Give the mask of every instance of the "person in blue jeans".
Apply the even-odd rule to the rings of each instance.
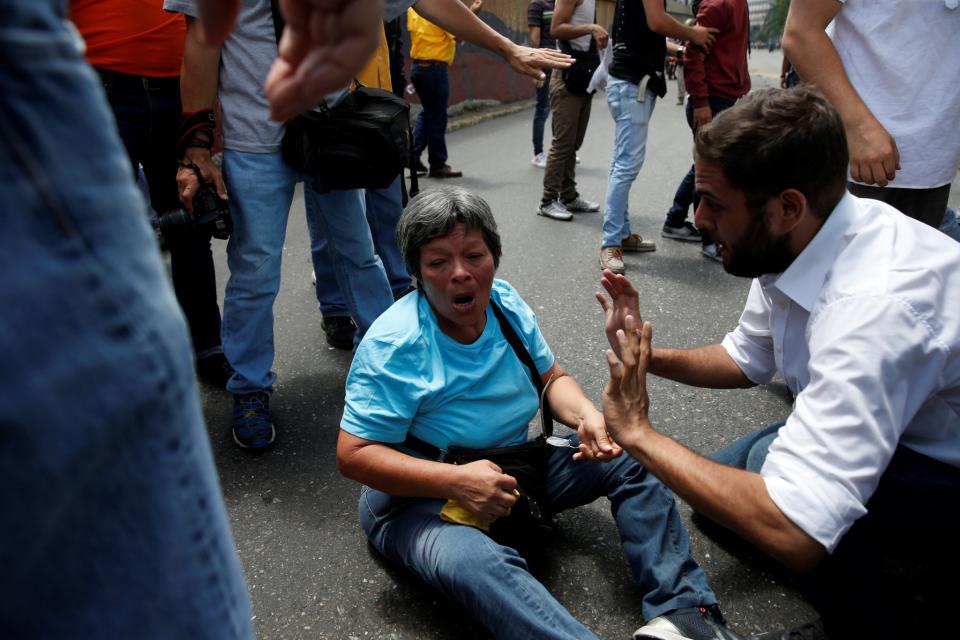
[[[494,278],[501,255],[500,236],[487,202],[462,188],[443,188],[419,194],[408,206],[397,228],[398,241],[408,269],[418,281],[418,291],[399,300],[373,324],[358,348],[349,373],[336,457],[342,474],[364,484],[359,501],[360,525],[376,550],[460,604],[497,638],[595,638],[593,633],[569,613],[529,571],[527,562],[513,543],[488,535],[489,524],[517,509],[517,480],[488,459],[456,465],[441,461],[450,447],[493,448],[526,442],[529,422],[538,411],[538,381],[556,419],[577,431],[563,447],[550,446],[545,471],[547,509],[556,513],[607,497],[636,584],[643,593],[642,613],[648,624],[642,637],[731,639],[705,574],[690,555],[689,542],[672,493],[608,439],[603,417],[557,361],[542,335],[532,310],[509,283]],[[653,632],[660,628],[687,629],[686,635],[661,636]]]
[[[532,47],[539,48],[556,49],[556,39],[552,37],[550,30],[555,4],[554,0],[531,0],[527,9],[530,43]],[[545,80],[538,84],[536,88],[536,100],[533,123],[532,140],[534,154],[531,163],[540,168],[545,168],[547,160],[543,145],[545,126],[546,121],[550,113],[550,102],[549,97],[551,72],[547,68]]]
[[[201,412],[188,331],[170,287],[125,150],[116,134],[99,79],[83,59],[60,0],[4,0],[0,32],[0,200],[6,209],[0,243],[0,354],[0,389],[0,510],[9,516],[0,547],[0,638],[90,639],[141,638],[253,639],[250,604],[221,494]]]
[[[672,42],[667,43],[666,37],[690,40],[701,46],[708,46],[713,42],[715,30],[681,24],[656,3],[620,1],[616,5],[611,37],[615,43],[607,82],[607,103],[615,124],[614,143],[605,201],[599,262],[600,268],[622,274],[626,268],[623,258],[624,252],[650,252],[656,250],[656,244],[633,232],[630,225],[629,200],[630,189],[644,163],[649,122],[657,99],[667,94],[664,70],[666,52],[676,53],[678,46]]]
[[[399,175],[391,185],[383,189],[365,189],[366,216],[374,248],[384,267],[394,299],[399,298],[410,290],[412,283],[396,243],[395,234],[396,225],[403,211],[401,184]],[[328,345],[348,351],[355,347],[356,327],[351,318],[343,295],[338,287],[331,260],[323,260],[321,265],[319,261],[314,261],[315,268],[320,264],[320,271],[314,271],[315,288],[322,316],[322,325]],[[326,238],[318,236],[316,249],[326,253]]]
[[[202,113],[212,108],[216,96],[221,100],[224,151],[222,176],[203,146],[187,146],[184,160],[195,164],[207,180],[223,185],[234,220],[234,230],[227,245],[227,259],[230,275],[226,286],[221,334],[225,354],[235,371],[226,387],[234,396],[232,435],[238,446],[252,451],[267,449],[277,436],[269,405],[277,377],[272,368],[274,360],[273,304],[279,290],[286,225],[296,186],[301,181],[315,272],[328,272],[342,293],[347,310],[357,325],[357,342],[376,317],[394,301],[390,284],[374,247],[366,215],[364,190],[321,192],[311,177],[299,174],[285,162],[279,149],[284,125],[271,119],[263,83],[278,49],[274,18],[270,2],[244,3],[240,8],[236,27],[220,48],[207,46],[199,40],[196,0],[166,0],[165,9],[187,14],[187,33],[184,53],[183,106],[186,113]],[[188,200],[197,183],[193,170],[180,168],[181,197]],[[325,98],[330,106],[346,93],[342,89]]]

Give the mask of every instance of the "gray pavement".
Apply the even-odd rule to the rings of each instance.
[[[229,438],[230,395],[203,387],[202,398],[224,493],[253,604],[254,622],[259,638],[433,639],[488,637],[465,613],[403,572],[386,565],[369,550],[357,521],[358,486],[337,474],[335,445],[350,354],[326,347],[313,290],[302,198],[298,197],[288,227],[282,286],[275,309],[278,383],[271,403],[280,436],[274,450],[257,457],[238,450]],[[527,110],[453,132],[448,137],[451,164],[466,174],[455,183],[478,192],[490,202],[500,226],[505,251],[498,275],[514,284],[537,313],[540,324],[558,359],[597,403],[607,377],[600,312],[592,293],[597,290],[600,214],[581,214],[568,224],[535,216],[542,186],[542,171],[530,165],[532,112]],[[630,194],[633,229],[658,242],[657,252],[627,257],[628,273],[640,290],[644,315],[654,326],[657,345],[693,346],[720,339],[736,322],[750,282],[730,276],[699,254],[699,245],[659,238],[659,230],[675,188],[691,163],[691,138],[671,83],[668,95],[656,105],[648,144],[647,161]],[[543,580],[552,593],[601,638],[627,638],[640,623],[640,594],[633,585],[605,500],[558,516],[556,531],[549,536],[550,562]],[[707,453],[753,429],[786,416],[791,406],[784,388],[776,383],[745,391],[708,391],[651,378],[651,416],[655,426],[697,451]],[[695,556],[710,577],[731,626],[745,633],[800,623],[814,614],[776,567],[754,552],[722,546],[689,522],[690,509],[683,507]],[[613,125],[603,97],[597,96],[578,174],[582,195],[602,202],[610,158]],[[772,86],[779,73],[779,54],[760,51],[751,56],[755,86]],[[214,242],[221,289],[227,273],[222,242]],[[423,179],[425,190],[436,183]]]

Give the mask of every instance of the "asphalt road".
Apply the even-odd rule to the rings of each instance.
[[[208,387],[201,391],[223,489],[253,605],[255,627],[260,638],[313,638],[468,639],[488,636],[458,608],[401,571],[387,566],[370,551],[357,523],[358,485],[339,476],[335,463],[335,445],[350,354],[326,346],[313,291],[302,199],[299,194],[290,217],[284,254],[282,287],[275,308],[278,383],[271,402],[279,435],[277,445],[265,455],[251,456],[237,449],[229,437],[230,396]],[[580,382],[588,396],[598,402],[607,377],[600,309],[593,297],[599,278],[600,214],[580,214],[571,222],[557,222],[535,215],[542,187],[542,171],[530,165],[532,111],[528,110],[450,133],[447,140],[452,164],[466,175],[455,183],[480,193],[491,205],[500,226],[505,251],[498,276],[512,282],[535,310],[544,333],[561,364]],[[691,139],[673,85],[656,107],[650,129],[646,162],[630,194],[633,230],[659,242],[657,252],[627,257],[628,274],[640,290],[644,316],[654,324],[656,345],[693,346],[718,340],[735,325],[750,282],[730,276],[699,254],[699,245],[659,238],[659,230],[676,186],[691,163]],[[627,638],[640,623],[640,594],[632,582],[605,499],[557,517],[558,528],[544,541],[552,549],[544,582],[562,603],[601,638]],[[705,454],[760,426],[787,416],[791,406],[784,387],[774,384],[743,391],[708,391],[651,378],[651,419],[657,428]],[[775,566],[756,553],[720,544],[690,523],[688,507],[683,507],[696,559],[705,567],[731,626],[744,633],[806,622],[814,613]],[[614,129],[603,96],[597,96],[577,176],[582,195],[603,202]],[[779,73],[779,53],[759,51],[750,58],[755,86],[772,86]],[[218,273],[225,280],[224,242],[214,241]],[[428,190],[436,181],[423,180]]]

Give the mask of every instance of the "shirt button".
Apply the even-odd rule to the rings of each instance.
[[[778,305],[781,310],[786,310],[788,306],[788,303],[784,301],[783,301],[778,304]]]

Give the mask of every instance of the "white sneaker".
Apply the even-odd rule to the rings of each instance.
[[[609,269],[615,273],[621,274],[625,274],[625,266],[622,259],[623,253],[622,249],[618,247],[602,247],[600,251],[600,256],[599,260],[601,270]]]
[[[715,243],[712,243],[702,247],[701,252],[702,255],[711,260],[722,263],[723,259]]]
[[[537,154],[532,158],[531,163],[534,166],[540,168],[545,168],[547,163],[546,153],[542,152]]]
[[[561,221],[570,221],[573,217],[572,213],[558,200],[554,200],[545,204],[541,204],[537,212],[538,215]]]

